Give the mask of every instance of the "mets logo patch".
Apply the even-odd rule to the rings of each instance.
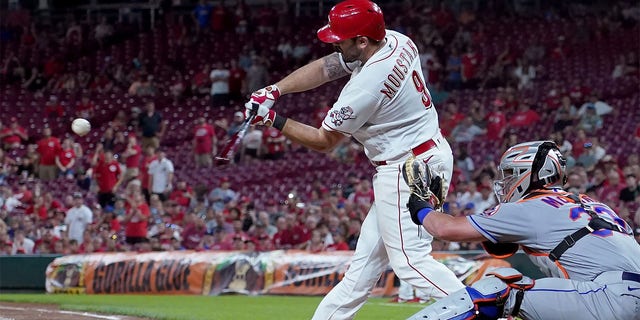
[[[483,211],[480,215],[482,216],[489,217],[495,214],[499,210],[500,206],[500,204],[499,204],[492,208],[489,208]]]
[[[338,110],[332,110],[329,114],[331,120],[330,121],[336,126],[341,126],[345,120],[353,119],[357,119],[354,115],[354,110],[349,106],[345,106],[347,107],[343,107]]]

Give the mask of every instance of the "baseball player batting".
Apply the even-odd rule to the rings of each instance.
[[[516,315],[524,319],[630,319],[640,319],[640,245],[635,241],[630,226],[608,206],[584,195],[573,194],[563,190],[562,185],[566,182],[565,160],[555,143],[548,141],[535,141],[516,145],[507,150],[502,157],[498,168],[503,178],[494,184],[500,204],[478,215],[455,217],[432,210],[429,196],[412,194],[408,203],[413,221],[440,239],[462,241],[483,241],[485,248],[490,254],[500,257],[508,257],[521,247],[538,267],[550,277],[533,281],[512,268],[501,268],[493,271],[492,275],[433,304],[414,315],[411,319],[495,319]]]
[[[375,3],[365,0],[349,0],[337,4],[330,11],[328,24],[317,31],[317,36],[321,41],[332,44],[336,52],[305,65],[278,82],[255,92],[247,104],[246,116],[250,115],[253,102],[260,105],[253,123],[273,126],[294,142],[321,152],[329,152],[343,140],[352,136],[364,146],[365,152],[377,171],[373,179],[375,201],[362,225],[361,234],[350,266],[343,279],[322,301],[312,319],[352,319],[365,301],[384,269],[390,264],[397,276],[420,290],[433,291],[434,298],[441,298],[464,287],[453,272],[430,256],[432,236],[411,223],[406,205],[410,194],[408,185],[402,179],[401,168],[406,158],[415,157],[426,161],[449,181],[452,175],[453,159],[451,148],[440,133],[437,113],[425,84],[415,43],[405,35],[386,29],[381,9]],[[305,91],[346,76],[351,77],[318,129],[279,115],[271,108],[281,95]]]

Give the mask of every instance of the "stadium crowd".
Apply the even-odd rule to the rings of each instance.
[[[166,7],[157,26],[165,32],[168,59],[161,64],[142,52],[123,64],[106,57],[101,65],[90,66],[87,57],[147,32],[136,19],[113,21],[104,16],[93,21],[69,15],[55,25],[43,25],[26,10],[15,9],[7,13],[0,28],[0,41],[4,47],[0,69],[1,87],[22,88],[40,102],[43,110],[33,110],[34,115],[62,121],[76,116],[89,119],[102,136],[92,144],[81,144],[69,131],[57,132],[47,127],[31,130],[14,117],[3,117],[0,126],[0,255],[175,250],[249,250],[298,249],[312,251],[353,250],[359,236],[360,226],[374,197],[369,180],[349,171],[340,185],[326,185],[317,180],[306,193],[293,189],[286,199],[273,198],[262,204],[239,192],[227,177],[203,186],[176,177],[176,166],[170,152],[168,121],[154,104],[161,99],[170,99],[177,105],[190,98],[206,100],[213,108],[233,104],[239,110],[246,95],[268,83],[271,73],[301,65],[313,57],[312,44],[291,41],[293,12],[284,4],[279,12],[270,6],[252,7],[241,1],[234,7],[212,6],[202,0],[190,11]],[[556,141],[569,161],[568,189],[606,202],[633,227],[640,242],[640,161],[638,153],[612,153],[612,141],[601,141],[603,131],[617,126],[609,121],[618,111],[586,81],[576,78],[564,83],[547,79],[546,61],[555,60],[569,64],[582,53],[574,51],[573,44],[601,40],[620,30],[639,30],[640,7],[623,0],[604,11],[569,1],[546,7],[533,14],[522,8],[505,6],[501,1],[488,1],[480,6],[449,7],[445,2],[406,1],[394,4],[387,19],[390,28],[414,35],[422,54],[423,71],[439,114],[441,129],[454,148],[455,163],[454,178],[444,209],[450,215],[476,214],[496,205],[492,183],[497,174],[495,157],[520,140],[522,131],[532,128],[550,128],[537,133],[536,138]],[[487,23],[509,24],[533,19],[565,22],[573,31],[558,36],[552,44],[533,41],[517,49],[508,42],[493,55],[483,55],[479,49],[487,39]],[[192,126],[192,136],[180,143],[191,143],[195,167],[215,170],[213,156],[243,120],[243,114],[236,112],[230,119],[198,116]],[[266,35],[281,35],[271,49],[249,44],[227,62],[213,56],[194,73],[183,69],[179,54],[203,43],[215,42],[221,34],[249,34],[258,39]],[[285,154],[300,149],[274,129],[257,127],[248,132],[236,162],[282,161]],[[637,89],[629,94],[637,98],[640,73],[637,44],[634,51],[620,52],[610,76]],[[141,98],[141,105],[119,110],[107,120],[99,119],[96,93]],[[356,163],[363,161],[362,149],[351,140],[328,155],[339,162]],[[331,106],[328,96],[306,110],[313,124],[318,126]],[[77,188],[68,194],[56,195],[45,188],[45,181],[75,180]],[[479,249],[478,244],[433,241],[434,250]],[[495,149],[480,160],[471,153],[471,146],[481,140],[492,142]],[[475,97],[467,104],[459,104],[461,91],[480,96],[492,91],[488,104]],[[525,93],[549,81],[550,89],[534,99]],[[58,98],[69,94],[81,97],[73,106]],[[640,125],[636,125],[634,142],[640,145]]]

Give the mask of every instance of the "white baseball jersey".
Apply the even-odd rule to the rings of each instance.
[[[148,172],[153,178],[151,189],[151,193],[162,193],[166,192],[169,182],[169,174],[174,173],[174,167],[172,162],[168,158],[164,158],[161,160],[156,159],[152,161],[149,165]]]
[[[74,239],[78,241],[78,245],[83,243],[83,234],[87,226],[92,223],[92,218],[93,214],[91,210],[86,205],[82,205],[79,207],[73,207],[67,210],[64,223],[68,225],[68,234],[70,239]]]
[[[408,155],[411,149],[436,136],[439,132],[438,115],[431,101],[430,93],[426,87],[419,59],[417,46],[407,36],[387,29],[385,45],[379,50],[363,65],[357,63],[343,64],[344,68],[352,74],[350,80],[342,90],[338,99],[326,116],[322,126],[326,129],[338,131],[352,136],[362,144],[369,159],[376,161],[388,161],[399,160]]]
[[[387,30],[384,45],[361,66],[357,63],[342,64],[351,74],[351,78],[342,90],[338,99],[323,121],[323,128],[353,136],[364,146],[367,156],[373,161],[386,161],[387,165],[379,165],[373,178],[374,202],[361,227],[361,233],[350,266],[341,282],[326,295],[315,312],[313,320],[342,319],[351,319],[364,303],[383,271],[390,265],[398,277],[417,289],[425,297],[441,298],[464,287],[453,272],[430,255],[432,237],[420,227],[412,223],[406,204],[410,194],[409,188],[402,178],[401,167],[402,161],[410,156],[413,148],[433,139],[434,146],[417,157],[421,159],[427,159],[430,167],[444,176],[447,186],[452,174],[453,158],[451,148],[439,132],[438,117],[424,83],[416,46],[409,38],[397,32]]]

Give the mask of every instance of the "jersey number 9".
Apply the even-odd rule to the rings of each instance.
[[[421,98],[422,102],[426,109],[433,107],[430,95],[419,73],[415,70],[412,73],[412,79],[416,89],[422,96]]]

